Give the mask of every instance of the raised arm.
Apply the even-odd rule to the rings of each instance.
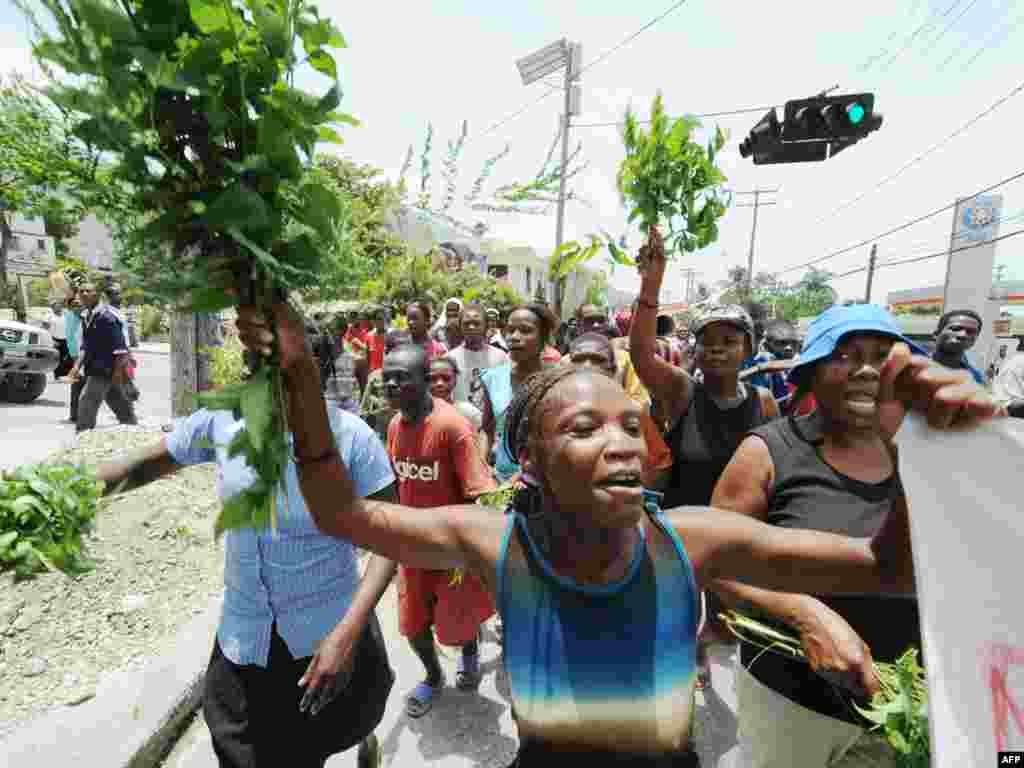
[[[687,403],[689,399],[690,378],[686,371],[658,357],[656,353],[656,325],[660,290],[666,265],[666,261],[661,236],[657,228],[651,228],[648,244],[641,249],[637,264],[641,274],[641,287],[632,320],[629,340],[631,360],[638,376],[653,398],[669,403]]]
[[[492,574],[497,563],[503,526],[502,518],[475,506],[467,505],[435,508],[427,514],[422,510],[397,504],[358,498],[350,475],[338,456],[319,384],[318,371],[306,346],[301,321],[286,305],[276,305],[274,321],[277,325],[280,360],[288,382],[288,416],[295,440],[294,450],[300,485],[308,507],[318,527],[326,534],[345,538],[380,555],[414,567],[433,569],[468,568],[482,574]],[[253,307],[239,309],[239,339],[251,350],[268,355],[273,337],[268,323]]]

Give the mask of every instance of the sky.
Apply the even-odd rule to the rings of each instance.
[[[718,160],[732,190],[779,189],[763,198],[777,204],[759,209],[754,272],[783,272],[782,279],[795,282],[803,271],[788,268],[851,246],[1024,170],[1018,137],[1024,117],[1024,89],[937,150],[885,180],[1024,83],[1024,2],[1009,0],[867,0],[854,4],[799,0],[755,4],[744,0],[691,0],[582,74],[582,110],[570,135],[587,165],[574,189],[586,202],[566,205],[566,239],[581,238],[602,228],[617,235],[626,230],[626,211],[620,204],[613,180],[624,152],[618,127],[583,125],[619,121],[628,105],[645,117],[658,90],[670,114],[717,112],[779,105],[839,85],[838,93],[874,92],[883,128],[828,162],[757,167],[739,156],[738,146],[763,112],[705,119],[707,130],[719,124],[731,137]],[[485,160],[509,144],[512,153],[495,167],[491,186],[532,178],[542,163],[557,128],[562,99],[556,94],[534,104],[517,118],[488,129],[545,94],[543,83],[523,87],[514,61],[563,37],[581,44],[586,65],[675,5],[669,0],[521,0],[515,4],[462,0],[349,2],[320,0],[320,11],[334,19],[349,45],[336,53],[344,96],[341,108],[361,120],[359,128],[344,127],[345,145],[325,148],[397,176],[409,145],[416,153],[408,181],[416,188],[420,150],[429,124],[434,127],[435,200],[442,196],[438,178],[446,146],[467,120],[470,134],[460,164],[459,191],[467,192]],[[724,279],[730,266],[746,265],[751,241],[752,208],[733,208],[721,219],[718,243],[676,260],[662,300],[681,299],[680,269],[692,267],[709,287]],[[878,263],[944,251],[949,245],[952,210],[878,241]],[[555,217],[477,213],[454,209],[459,219],[487,222],[492,236],[550,253],[555,240]],[[0,0],[0,72],[32,70],[28,28],[10,0]],[[882,300],[887,292],[943,283],[945,257],[877,270],[872,298]],[[997,190],[1004,195],[1002,234],[1024,227],[1023,178]],[[998,244],[995,258],[1007,278],[1024,279],[1023,235]],[[820,264],[838,275],[867,265],[869,244]],[[833,281],[842,299],[862,297],[867,277],[863,272]],[[612,276],[612,283],[627,290],[637,287],[636,274],[619,266]],[[327,88],[321,77],[303,72],[298,83],[316,92]]]

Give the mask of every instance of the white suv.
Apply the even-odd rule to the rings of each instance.
[[[18,403],[29,403],[38,398],[45,391],[48,375],[59,365],[59,356],[49,332],[36,326],[0,318],[0,400]]]

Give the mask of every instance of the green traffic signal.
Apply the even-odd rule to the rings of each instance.
[[[846,109],[849,121],[853,125],[857,125],[861,123],[865,116],[865,109],[863,105],[858,102],[851,103]]]

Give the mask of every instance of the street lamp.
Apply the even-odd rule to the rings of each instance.
[[[581,100],[579,86],[572,83],[578,79],[582,69],[582,44],[570,43],[564,38],[516,61],[523,84],[529,85],[554,72],[564,68],[564,106],[561,131],[562,145],[556,227],[556,249],[562,245],[564,233],[564,216],[566,193],[566,178],[569,153],[569,133],[571,116],[580,114]],[[557,282],[554,286],[556,310],[561,315],[561,291]]]

